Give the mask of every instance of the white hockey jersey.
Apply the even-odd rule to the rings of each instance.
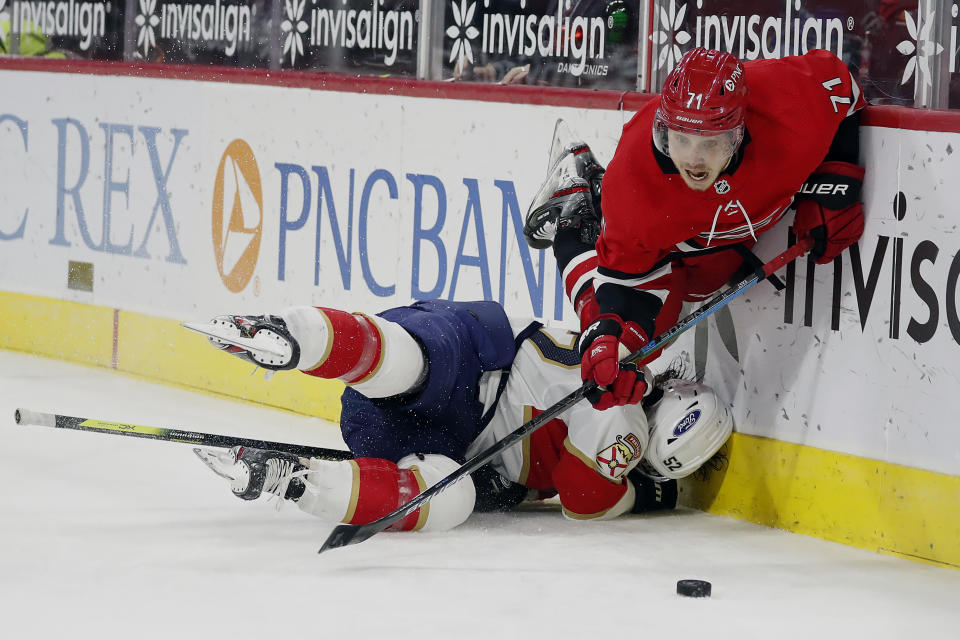
[[[641,405],[629,405],[598,411],[586,400],[582,400],[523,440],[507,449],[491,462],[505,478],[550,495],[558,493],[566,516],[576,519],[612,518],[630,510],[635,500],[634,488],[625,475],[640,462],[648,442],[648,423]],[[492,420],[467,451],[468,458],[502,438],[581,386],[580,359],[575,347],[576,334],[556,329],[543,328],[524,342],[518,352]],[[486,409],[494,403],[501,371],[483,374],[479,395]]]

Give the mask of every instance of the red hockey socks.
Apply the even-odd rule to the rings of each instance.
[[[411,500],[424,490],[459,468],[459,462],[437,454],[411,455],[402,458],[398,463],[378,458],[359,458],[347,461],[311,459],[308,472],[304,478],[305,492],[296,503],[300,509],[329,521],[338,521],[353,524],[366,524],[386,515]],[[388,529],[395,531],[427,530],[434,531],[446,530],[461,524],[473,512],[476,496],[472,479],[466,478],[450,487]]]
[[[354,487],[356,498],[352,503],[344,521],[351,524],[367,524],[391,512],[420,493],[424,487],[422,478],[413,469],[401,469],[394,463],[387,460],[375,458],[359,458],[354,461],[358,468],[358,477]],[[406,518],[388,528],[388,530],[401,531],[418,530],[425,524],[429,506],[411,512]]]
[[[420,383],[425,372],[425,361],[419,346],[410,334],[397,324],[378,317],[351,313],[335,309],[319,307],[294,307],[281,314],[301,350],[299,369],[310,375],[343,381],[369,397],[387,397],[409,391]]]

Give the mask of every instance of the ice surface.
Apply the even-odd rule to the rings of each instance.
[[[960,627],[960,571],[935,567],[688,510],[603,523],[570,523],[551,505],[510,514],[476,515],[455,531],[435,534],[380,534],[363,544],[316,555],[331,527],[289,505],[277,513],[265,500],[245,504],[231,495],[225,481],[205,469],[186,445],[38,427],[17,426],[13,420],[14,407],[160,426],[174,426],[331,446],[343,446],[335,427],[318,420],[149,383],[111,372],[0,351],[0,627],[4,638],[201,638],[430,639],[690,638],[957,638]],[[693,601],[675,595],[675,582],[683,577],[711,580],[713,598]]]

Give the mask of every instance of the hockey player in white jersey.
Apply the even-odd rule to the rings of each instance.
[[[224,454],[211,450],[201,455],[220,475],[230,478],[234,494],[248,500],[266,493],[292,500],[303,510],[331,522],[365,524],[387,514],[456,469],[466,459],[508,434],[581,385],[575,333],[543,328],[539,323],[512,323],[497,303],[429,300],[370,316],[326,308],[295,307],[273,316],[220,316],[212,322],[213,333],[235,339],[211,340],[216,347],[270,369],[299,369],[306,374],[345,381],[340,423],[342,434],[355,459],[343,461],[299,458],[290,454],[243,448]],[[730,412],[705,385],[683,380],[668,380],[654,386],[644,405],[626,405],[602,412],[581,401],[392,527],[397,530],[445,530],[461,524],[473,511],[506,510],[526,500],[559,496],[565,517],[579,520],[604,519],[676,506],[676,480],[690,474],[715,454],[733,430]]]

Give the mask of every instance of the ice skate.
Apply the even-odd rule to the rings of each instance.
[[[597,161],[588,144],[581,139],[563,119],[558,119],[555,129],[548,160],[547,175],[552,176],[557,172],[560,164],[568,158],[572,158],[573,162],[572,168],[573,174],[585,180],[588,184],[595,202],[599,203],[601,191],[601,183],[605,168]]]
[[[590,245],[594,245],[598,237],[600,228],[599,219],[594,210],[589,186],[586,180],[575,176],[568,176],[558,184],[552,194],[545,198],[538,197],[533,203],[525,221],[524,234],[527,244],[536,249],[544,249],[552,246],[557,230],[569,228],[578,229],[581,241]]]
[[[300,345],[292,336],[284,320],[280,316],[266,315],[255,316],[224,315],[213,318],[209,323],[182,323],[184,327],[205,335],[213,346],[263,368],[271,370],[284,370],[296,368],[300,355]]]
[[[246,447],[237,447],[228,451],[196,448],[194,452],[214,473],[231,481],[231,491],[238,497],[245,500],[255,500],[265,492],[284,499],[297,500],[304,494],[304,483],[302,478],[306,473],[307,461],[292,454]]]
[[[533,200],[525,220],[524,235],[527,242],[532,248],[543,249],[552,246],[557,230],[572,227],[580,230],[581,242],[593,246],[599,234],[599,208],[602,177],[605,170],[596,160],[589,146],[577,138],[563,120],[558,120],[548,162],[547,176]]]

